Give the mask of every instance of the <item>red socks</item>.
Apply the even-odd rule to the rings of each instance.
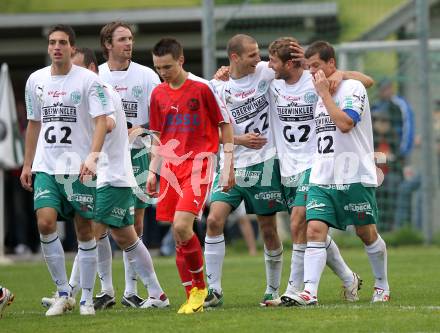
[[[188,288],[196,287],[199,289],[203,289],[206,287],[204,279],[203,264],[203,258],[202,249],[199,241],[196,235],[193,234],[192,238],[180,246],[176,247],[176,262],[182,282],[183,283],[188,295]],[[190,282],[188,281],[192,281],[192,285],[187,286],[185,282]]]

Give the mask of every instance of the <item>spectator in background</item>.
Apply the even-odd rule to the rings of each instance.
[[[406,159],[410,154],[413,147],[415,126],[414,123],[414,118],[413,111],[406,99],[396,94],[393,87],[392,82],[388,79],[383,79],[379,84],[379,102],[372,107],[372,113],[385,113],[389,116],[392,128],[397,132],[398,138],[399,155]]]
[[[379,166],[382,170],[385,176],[384,181],[377,191],[377,201],[382,220],[388,225],[387,228],[391,229],[405,222],[400,219],[407,219],[398,214],[399,211],[404,211],[410,202],[398,199],[398,194],[401,190],[401,186],[405,186],[404,177],[404,169],[408,162],[411,151],[412,153],[414,138],[414,117],[412,109],[408,102],[402,97],[397,95],[394,91],[392,82],[388,79],[383,79],[379,84],[379,101],[372,108],[375,151],[382,152],[387,156],[386,164]]]

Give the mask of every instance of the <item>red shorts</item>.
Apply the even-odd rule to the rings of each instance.
[[[173,222],[175,211],[183,211],[193,213],[197,217],[201,218],[202,213],[212,185],[213,178],[215,167],[215,158],[210,157],[205,159],[189,159],[182,162],[178,165],[174,165],[172,162],[163,161],[160,174],[160,186],[159,197],[156,209],[156,221],[162,221]]]

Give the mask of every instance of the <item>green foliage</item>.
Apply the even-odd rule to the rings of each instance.
[[[407,225],[397,230],[390,232],[385,232],[381,233],[381,236],[385,241],[388,247],[409,246],[415,245],[419,245],[423,244],[424,240],[422,233],[419,231],[415,230],[408,225]],[[344,232],[336,232],[332,237],[340,248],[358,248],[363,246],[361,241],[354,233]],[[440,243],[440,233],[439,235],[439,245]]]
[[[383,233],[382,236],[383,238],[389,246],[397,246],[414,245],[418,245],[423,244],[424,239],[422,233],[412,228],[408,225],[407,225],[393,232]]]
[[[58,332],[118,332],[192,332],[273,332],[280,331],[293,332],[433,332],[438,330],[438,318],[440,303],[440,293],[436,277],[440,275],[440,255],[438,249],[421,247],[389,248],[388,261],[392,300],[388,305],[370,305],[370,299],[374,282],[368,260],[362,246],[355,249],[343,249],[341,252],[349,266],[361,276],[364,282],[360,295],[361,299],[357,304],[347,304],[340,299],[340,281],[330,270],[326,269],[321,280],[319,299],[321,306],[306,309],[290,308],[259,308],[258,303],[263,295],[265,286],[263,252],[256,257],[236,254],[228,248],[224,266],[223,283],[226,304],[219,309],[189,316],[177,315],[177,309],[184,300],[184,293],[179,281],[173,258],[153,258],[157,274],[171,301],[171,308],[167,310],[140,310],[123,308],[119,302],[123,289],[124,272],[121,259],[114,260],[114,281],[118,303],[112,310],[97,313],[95,317],[81,318],[77,309],[67,315],[55,318],[46,318],[39,303],[42,296],[50,295],[54,288],[43,260],[33,263],[22,263],[1,268],[1,283],[15,293],[16,299],[5,313],[1,322],[1,332],[20,333],[45,331]],[[286,249],[281,287],[283,293],[290,271],[290,251]],[[145,290],[139,284],[139,289],[145,298]],[[66,266],[71,267],[71,261]]]

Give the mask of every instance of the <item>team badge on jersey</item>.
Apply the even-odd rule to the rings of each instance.
[[[71,93],[70,98],[73,104],[75,105],[79,105],[81,101],[81,94],[80,92],[76,90]]]
[[[192,111],[196,111],[199,110],[200,106],[200,104],[199,100],[195,98],[190,98],[187,103],[187,107]]]
[[[134,86],[132,89],[132,95],[135,99],[139,100],[141,98],[143,91],[143,90],[141,86]]]
[[[309,91],[305,93],[304,97],[304,101],[309,104],[312,104],[317,102],[318,98],[317,94],[313,91]]]
[[[266,81],[260,81],[258,85],[258,90],[260,93],[264,93],[266,91],[268,84],[268,82]]]

